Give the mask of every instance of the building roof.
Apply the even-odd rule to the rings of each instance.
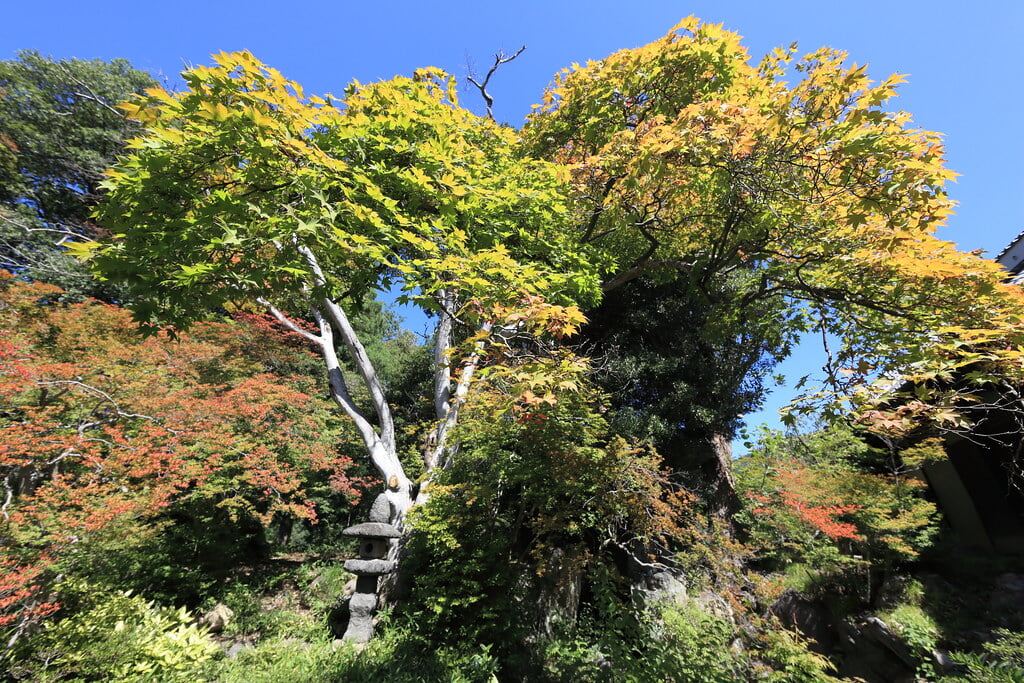
[[[1011,279],[1015,281],[1024,277],[1024,232],[1020,232],[994,259],[1011,273]]]

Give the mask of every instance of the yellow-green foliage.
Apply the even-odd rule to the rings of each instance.
[[[220,649],[194,621],[193,616],[184,608],[163,607],[130,592],[94,592],[85,596],[85,608],[66,619],[49,625],[15,654],[19,662],[10,664],[9,673],[42,681],[72,679],[79,680],[158,681],[195,681],[195,669]]]
[[[959,683],[1024,683],[1024,633],[1011,631],[1006,629],[997,629],[995,632],[996,642],[984,643],[982,654],[968,653],[953,653],[952,657],[962,668],[962,675],[950,679]]]
[[[829,674],[835,670],[834,665],[825,657],[809,650],[805,640],[799,635],[776,624],[764,630],[760,637],[762,648],[760,655],[771,665],[761,673],[761,680],[783,683],[824,683],[838,680]]]

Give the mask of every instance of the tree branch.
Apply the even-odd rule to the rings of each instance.
[[[311,341],[321,347],[325,342],[323,337],[313,334],[301,328],[291,320],[284,315],[281,311],[272,305],[269,301],[262,297],[257,297],[256,301],[267,309],[267,311],[285,327],[290,331],[300,335]]]
[[[428,473],[437,467],[447,467],[450,463],[450,456],[442,461],[442,456],[447,448],[447,437],[451,429],[457,422],[460,409],[465,400],[473,376],[479,365],[480,359],[486,342],[482,340],[474,343],[474,350],[464,362],[452,398],[449,402],[447,411],[444,417],[438,425],[435,432],[432,451],[425,455],[425,468]],[[490,333],[492,326],[492,322],[485,322],[479,330],[486,335]]]
[[[386,482],[390,481],[392,477],[398,477],[399,487],[408,490],[409,482],[392,446],[389,448],[363,413],[358,408],[350,395],[337,354],[334,342],[334,331],[330,322],[320,310],[313,308],[313,315],[320,328],[322,341],[321,350],[327,369],[331,397],[354,422],[363,440],[372,463]]]
[[[88,83],[76,77],[68,67],[64,63],[60,63],[59,66],[61,70],[68,79],[86,91],[85,93],[77,92],[73,92],[74,95],[83,99],[91,101],[111,112],[119,118],[126,119],[126,114],[112,106],[104,99],[97,94]]]
[[[471,71],[466,80],[478,89],[485,102],[488,118],[494,120],[492,109],[494,100],[487,89],[488,84],[492,77],[501,65],[512,61],[525,51],[526,47],[524,44],[515,54],[508,56],[501,50],[495,56],[494,63],[487,73],[482,82],[478,81]]]
[[[380,423],[380,439],[388,450],[393,452],[396,444],[393,418],[381,383],[374,367],[347,316],[341,307],[328,297],[324,297],[321,303],[331,324],[336,328],[349,352],[357,371],[362,378],[369,392]],[[326,285],[326,278],[313,252],[305,246],[296,245],[298,250],[303,256],[313,271],[320,287]]]
[[[444,418],[448,411],[451,391],[451,374],[449,352],[452,346],[453,326],[455,295],[449,290],[445,289],[438,292],[438,298],[441,310],[436,330],[436,340],[434,352],[434,397],[435,415],[439,420]]]

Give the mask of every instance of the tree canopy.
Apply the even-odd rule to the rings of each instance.
[[[884,110],[902,78],[895,76],[873,83],[862,65],[847,65],[847,54],[826,48],[796,59],[796,46],[776,50],[754,65],[735,33],[689,18],[659,41],[565,70],[559,74],[524,130],[527,149],[569,165],[576,201],[584,219],[577,232],[580,243],[603,254],[605,291],[643,274],[664,280],[683,277],[721,306],[748,307],[756,299],[782,299],[782,307],[764,309],[782,332],[817,330],[843,340],[829,361],[830,384],[820,396],[834,398],[879,379],[891,385],[899,376],[949,372],[982,358],[1003,363],[997,373],[1020,373],[1021,291],[1002,284],[1002,271],[995,263],[935,238],[935,230],[954,209],[942,187],[956,175],[944,167],[940,135],[913,128],[909,114]],[[739,271],[750,281],[745,291],[716,292],[715,280]]]
[[[99,233],[90,215],[100,195],[104,172],[124,149],[125,140],[138,132],[140,126],[115,108],[118,103],[157,84],[149,74],[133,68],[126,60],[53,60],[33,51],[21,51],[17,59],[0,62],[0,267],[65,286],[67,295],[97,292],[96,285],[76,261],[65,254],[61,245],[70,240],[96,239]]]
[[[340,407],[385,488],[389,520],[407,533],[400,566],[415,571],[412,611],[434,642],[466,636],[510,643],[553,636],[586,598],[597,621],[610,624],[641,582],[684,572],[684,557],[716,576],[732,576],[741,561],[713,559],[713,543],[742,555],[716,525],[736,509],[684,491],[679,484],[694,439],[722,439],[762,394],[761,380],[800,334],[810,331],[841,341],[826,363],[827,383],[815,396],[831,417],[851,407],[882,426],[896,413],[913,423],[957,421],[980,387],[1020,381],[1024,354],[1024,293],[1003,283],[999,266],[934,237],[953,207],[943,187],[955,175],[944,166],[940,135],[915,129],[908,114],[887,110],[900,78],[874,82],[842,53],[825,48],[798,59],[795,47],[777,50],[754,64],[734,33],[689,18],[656,42],[562,71],[521,131],[472,114],[459,104],[452,77],[433,68],[374,84],[352,83],[341,97],[312,95],[247,52],[214,55],[215,65],[189,69],[181,93],[154,88],[120,106],[141,129],[107,176],[95,218],[111,238],[72,246],[100,276],[123,287],[135,321],[151,336],[188,334],[228,315],[264,316],[317,350],[330,398]],[[900,471],[864,474],[852,466],[816,467],[779,448],[764,457],[764,477],[743,481],[747,522],[767,547],[783,531],[793,560],[804,542],[832,558],[855,546],[905,561],[931,541],[932,513]],[[429,397],[399,409],[370,342],[377,328],[354,323],[374,292],[396,288],[435,319]],[[641,618],[631,613],[609,633],[642,633]],[[546,605],[538,619],[517,612],[525,604]],[[910,388],[917,403],[894,403],[893,393]],[[718,476],[728,478],[729,458],[718,457]],[[763,507],[779,503],[784,507],[771,520]],[[471,616],[482,603],[487,619],[477,624]],[[626,638],[629,653],[648,647]]]
[[[189,90],[176,95],[157,89],[124,108],[146,127],[146,134],[128,144],[135,152],[110,173],[108,198],[96,215],[115,237],[93,253],[95,267],[105,277],[125,283],[137,320],[151,329],[186,325],[232,305],[258,304],[320,347],[328,367],[333,396],[355,423],[384,481],[396,480],[403,508],[409,506],[410,482],[397,457],[394,424],[383,386],[349,320],[350,309],[371,291],[401,285],[409,298],[448,321],[448,332],[439,336],[437,395],[439,425],[435,443],[441,449],[489,332],[495,325],[564,335],[583,320],[573,305],[577,298],[595,298],[596,281],[581,254],[567,248],[567,201],[559,165],[513,154],[514,132],[459,108],[450,77],[433,70],[368,86],[353,84],[338,107],[330,96],[304,99],[301,88],[246,53],[218,55],[216,67],[199,67],[184,74]],[[347,347],[371,398],[376,424],[355,403],[338,365],[334,335]],[[448,401],[453,320],[484,336],[471,338],[464,374]],[[301,330],[298,318],[313,315],[319,333]]]

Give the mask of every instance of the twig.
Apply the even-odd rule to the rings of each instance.
[[[108,110],[121,119],[126,119],[126,114],[112,106],[108,101],[96,93],[88,83],[76,77],[71,71],[66,64],[62,62],[58,65],[67,78],[85,90],[86,92],[73,92],[74,95],[81,98],[92,102]]]

